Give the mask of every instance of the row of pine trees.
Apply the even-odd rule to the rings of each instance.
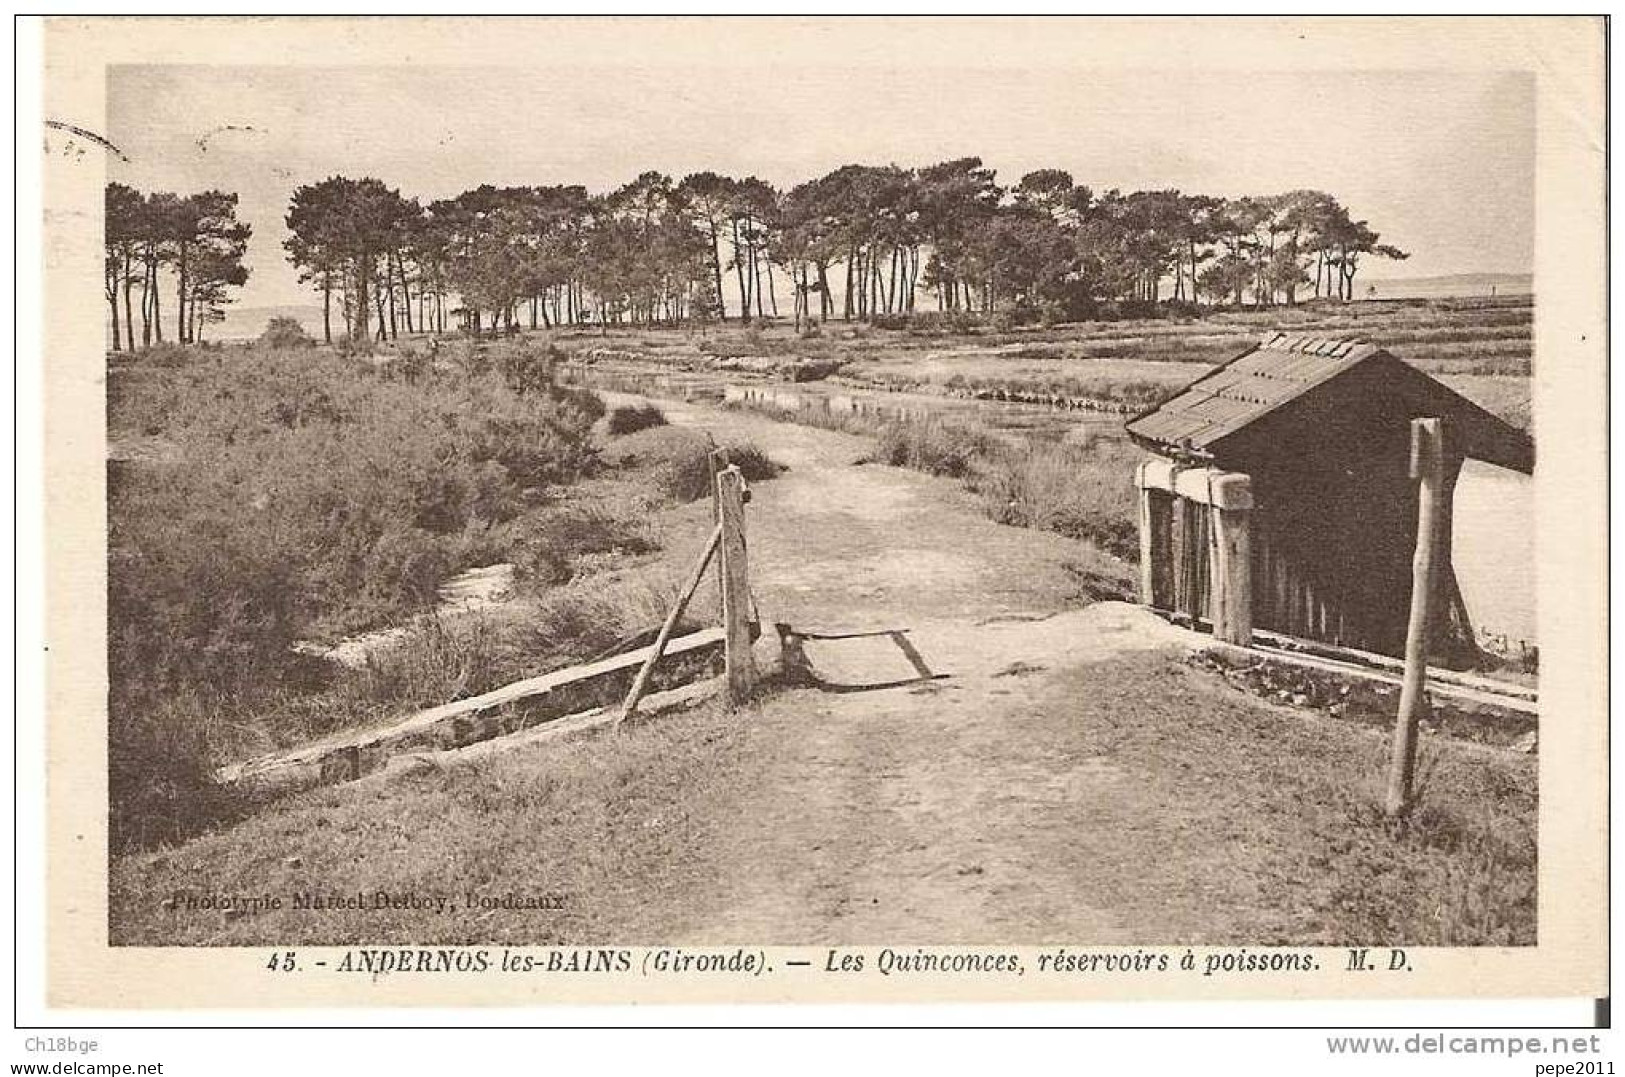
[[[242,262],[253,230],[236,218],[237,194],[213,190],[183,197],[169,192],[144,193],[115,182],[105,187],[104,292],[110,309],[113,348],[136,350],[136,320],[139,315],[141,347],[165,342],[164,300],[159,269],[164,269],[174,285],[171,340],[177,344],[202,341],[206,326],[224,318],[223,308],[230,298],[227,289],[245,285],[249,272]],[[139,294],[139,314],[132,298]]]
[[[1167,190],[1096,193],[1059,168],[1032,171],[1008,188],[976,157],[919,167],[848,165],[783,191],[762,180],[699,172],[677,180],[653,170],[599,196],[579,186],[478,187],[446,200],[420,201],[374,178],[332,177],[294,190],[285,220],[287,257],[323,299],[325,338],[363,339],[457,328],[475,332],[559,325],[677,324],[790,316],[796,323],[914,313],[922,305],[983,315],[1011,309],[1058,320],[1095,317],[1109,304],[1291,305],[1308,295],[1349,301],[1363,258],[1406,258],[1328,193],[1306,189],[1262,197],[1222,198]],[[131,292],[139,290],[142,343],[163,339],[158,269],[176,277],[174,339],[194,341],[247,273],[240,262],[250,230],[235,219],[235,196],[212,190],[195,196],[148,195],[114,184],[108,186],[108,298],[129,347],[136,346]]]

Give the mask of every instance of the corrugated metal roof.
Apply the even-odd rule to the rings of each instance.
[[[1128,432],[1140,439],[1171,446],[1184,444],[1199,451],[1258,419],[1379,351],[1370,344],[1279,333],[1191,384],[1177,396],[1127,422]]]
[[[1280,333],[1191,383],[1169,400],[1127,421],[1126,430],[1135,440],[1154,451],[1175,450],[1212,454],[1223,440],[1278,409],[1285,407],[1334,377],[1371,359],[1386,364],[1383,381],[1390,392],[1405,397],[1418,415],[1435,415],[1451,422],[1455,439],[1467,455],[1529,474],[1535,465],[1531,435],[1497,418],[1440,383],[1372,344],[1350,340],[1334,340]]]

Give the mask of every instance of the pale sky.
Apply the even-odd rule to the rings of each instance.
[[[1369,262],[1369,278],[1533,271],[1534,79],[1525,73],[1112,71],[923,67],[901,61],[894,67],[570,68],[140,66],[109,68],[107,135],[131,160],[109,162],[109,177],[146,190],[189,192],[215,187],[241,194],[240,216],[255,226],[243,306],[311,303],[282,252],[283,218],[291,189],[333,175],[372,176],[426,201],[479,185],[580,184],[599,193],[652,168],[674,176],[705,169],[789,186],[847,163],[923,165],[959,156],[979,155],[1007,186],[1035,168],[1061,167],[1095,190],[1171,187],[1222,196],[1323,188],[1413,257],[1404,263]]]

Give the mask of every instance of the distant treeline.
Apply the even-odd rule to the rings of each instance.
[[[325,333],[354,339],[447,329],[447,322],[473,332],[558,325],[704,322],[777,317],[787,305],[798,327],[809,319],[862,319],[913,313],[922,299],[944,312],[1012,311],[1055,320],[1096,317],[1104,304],[1295,304],[1303,294],[1350,300],[1363,257],[1405,258],[1328,193],[1311,190],[1229,199],[1164,190],[1096,193],[1060,169],[1039,169],[1006,188],[977,157],[920,167],[848,165],[782,192],[760,179],[696,172],[679,181],[652,171],[609,193],[594,196],[581,186],[480,187],[426,205],[373,178],[334,177],[295,189],[286,219],[288,257],[323,297]]]
[[[946,312],[1020,308],[1055,317],[1086,317],[1107,300],[1292,303],[1313,284],[1314,295],[1350,299],[1362,256],[1405,257],[1326,192],[1302,190],[1269,197],[1222,199],[1167,190],[1096,194],[1059,169],[1036,170],[1008,189],[975,157],[919,168],[849,165],[783,192],[754,176],[740,180],[702,171],[677,181],[653,171],[598,197],[579,186],[479,188],[425,206],[376,180],[336,177],[295,190],[287,219],[289,256],[322,293],[331,337],[335,296],[349,336],[444,328],[448,314],[471,330],[592,321],[611,324],[727,320],[726,292],[742,321],[781,313],[774,267],[790,282],[786,297],[796,321],[836,316],[847,319],[913,312],[922,295]]]
[[[185,343],[200,341],[205,324],[222,320],[227,288],[245,284],[249,274],[242,262],[251,233],[250,226],[236,219],[237,194],[212,190],[184,197],[168,192],[144,193],[115,182],[105,189],[104,264],[104,293],[110,308],[114,350],[136,348],[134,293],[139,281],[141,336],[142,347],[164,342],[159,269],[166,268],[175,280],[174,342]]]

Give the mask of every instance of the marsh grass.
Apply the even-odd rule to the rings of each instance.
[[[760,412],[781,420],[870,437],[876,441],[872,461],[960,480],[980,497],[985,514],[999,523],[1054,532],[1087,541],[1120,559],[1137,557],[1137,518],[1132,486],[1133,467],[1142,457],[1138,449],[1124,439],[1105,437],[1055,443],[1003,436],[972,420],[931,415],[902,417],[814,408],[786,409],[763,403],[730,402],[729,407]]]
[[[577,391],[521,395],[493,376],[471,382],[448,377],[410,386],[367,364],[308,349],[245,348],[212,362],[123,371],[109,378],[109,437],[157,437],[174,447],[173,460],[112,466],[109,477],[111,605],[114,637],[134,648],[122,669],[123,646],[114,645],[115,669],[127,680],[191,670],[208,682],[285,652],[295,634],[358,630],[428,607],[445,578],[503,551],[512,523],[591,470],[597,457],[589,432],[594,417]]]
[[[886,419],[870,427],[869,432],[876,436],[875,460],[890,465],[910,468],[931,474],[964,479],[972,476],[979,462],[988,458],[996,452],[994,440],[976,427],[931,416],[920,418]]]
[[[735,439],[718,444],[692,429],[664,426],[645,429],[615,440],[606,452],[607,459],[619,468],[641,468],[649,474],[655,487],[671,502],[683,504],[710,496],[712,479],[710,455],[717,448],[726,449],[731,463],[739,467],[747,481],[766,481],[782,473],[786,468],[747,440]]]
[[[663,412],[654,404],[616,407],[608,413],[606,431],[612,436],[620,436],[655,427],[667,425],[667,420]]]
[[[692,434],[663,458],[606,460],[591,434],[605,407],[592,392],[552,381],[553,355],[520,343],[493,348],[469,342],[447,361],[411,363],[395,352],[366,357],[299,345],[166,350],[121,360],[109,375],[109,440],[115,445],[164,446],[164,451],[117,454],[109,466],[110,818],[117,847],[169,841],[232,816],[209,779],[218,763],[455,698],[592,654],[659,619],[650,593],[578,584],[584,575],[657,549],[648,507],[701,496],[707,488],[706,443]],[[436,607],[443,583],[463,569],[509,561],[540,608],[526,626],[419,618]],[[296,641],[319,641],[415,621],[405,640],[370,653],[365,667],[353,671],[295,649]],[[755,480],[779,469],[755,448],[739,445],[735,457]],[[598,484],[593,502],[571,496],[583,480]],[[660,435],[659,428],[615,440]]]
[[[1132,475],[1141,453],[1122,439],[1096,438],[1084,443],[1002,445],[997,451],[980,461],[972,485],[982,497],[986,513],[1000,523],[1049,531],[1088,541],[1114,556],[1127,560],[1137,558],[1138,542]]]
[[[536,522],[515,539],[508,553],[520,579],[532,585],[545,587],[565,583],[577,576],[581,565],[606,555],[632,555],[648,553],[659,547],[646,517],[598,504],[571,504],[537,513]]]

